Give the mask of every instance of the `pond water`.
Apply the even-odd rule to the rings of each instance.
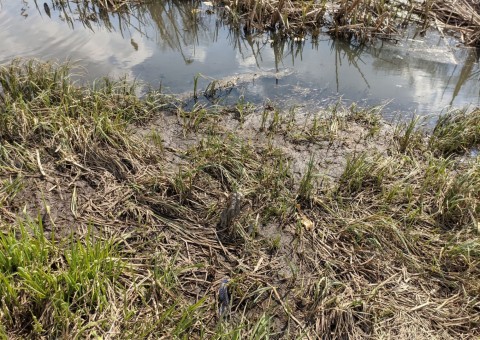
[[[129,14],[110,14],[71,1],[65,6],[54,5],[57,1],[0,0],[0,64],[9,62],[15,57],[33,57],[60,61],[71,60],[83,67],[89,80],[104,76],[128,76],[145,82],[168,93],[183,93],[193,90],[194,78],[199,73],[199,87],[205,88],[213,79],[237,79],[238,86],[225,96],[235,100],[240,95],[258,103],[267,99],[287,105],[298,105],[313,108],[340,97],[347,102],[355,101],[365,105],[375,105],[390,101],[386,111],[391,115],[418,113],[422,115],[436,115],[450,106],[480,106],[480,71],[478,50],[454,46],[455,42],[432,33],[421,39],[408,32],[398,43],[378,42],[370,46],[357,46],[322,35],[315,39],[286,39],[270,34],[257,34],[245,35],[241,29],[235,29],[222,23],[208,2],[186,1],[153,1],[149,4],[132,8]]]

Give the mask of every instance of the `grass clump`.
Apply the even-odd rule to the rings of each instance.
[[[478,220],[480,216],[480,209],[479,205],[480,193],[480,166],[476,164],[470,168],[454,174],[447,183],[446,190],[442,193],[438,208],[443,224],[452,227],[463,226],[471,224],[473,228],[478,229]]]
[[[315,180],[314,159],[312,155],[307,165],[307,168],[305,172],[300,181],[298,192],[298,199],[307,202],[311,200],[314,189]]]
[[[406,122],[400,123],[396,126],[395,133],[395,138],[397,145],[398,151],[401,153],[413,152],[415,150],[419,148],[423,145],[422,137],[422,131],[419,125],[421,118],[415,115],[410,121]]]
[[[394,160],[390,158],[379,155],[371,155],[364,153],[358,155],[350,156],[347,160],[345,168],[339,179],[339,190],[349,195],[353,195],[368,188],[375,190],[382,190],[384,178],[393,170],[392,164]]]
[[[159,103],[140,102],[135,93],[135,86],[125,81],[115,82],[105,79],[94,84],[91,89],[78,87],[70,80],[71,71],[69,65],[60,66],[49,63],[43,64],[36,61],[22,62],[18,60],[0,68],[0,81],[3,91],[0,101],[2,114],[0,120],[1,137],[5,151],[11,147],[15,154],[24,147],[34,150],[44,145],[41,156],[36,158],[52,157],[63,162],[67,160],[77,162],[76,155],[83,154],[85,159],[93,164],[105,164],[115,176],[123,176],[134,169],[135,157],[150,157],[127,137],[129,125],[138,123],[147,118]],[[134,151],[118,161],[113,161],[111,156],[118,153],[119,149]],[[36,161],[34,166],[40,171],[41,162]],[[7,157],[16,157],[4,151],[3,155]],[[5,158],[4,163],[8,164],[9,160]]]
[[[430,138],[429,147],[442,155],[447,156],[454,154],[463,153],[473,148],[477,147],[480,143],[480,109],[476,109],[469,112],[466,110],[456,110],[448,113],[440,117]]]
[[[119,258],[113,240],[101,241],[90,237],[83,241],[76,241],[72,239],[65,245],[46,238],[40,221],[21,222],[16,229],[9,228],[5,234],[0,235],[0,272],[2,279],[2,324],[9,330],[9,334],[57,337],[70,333],[76,327],[83,328],[94,319],[100,320],[108,313],[112,311],[112,300],[122,299],[119,278],[125,268],[123,261]]]

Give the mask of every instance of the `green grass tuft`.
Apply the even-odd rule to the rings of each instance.
[[[447,156],[453,154],[463,153],[475,147],[478,147],[480,143],[480,109],[476,109],[472,111],[462,110],[452,111],[440,117],[434,129],[432,136],[430,137],[429,146],[432,150],[442,155]]]

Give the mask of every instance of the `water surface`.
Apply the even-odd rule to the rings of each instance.
[[[194,77],[200,73],[199,87],[204,87],[214,79],[229,79],[234,76],[240,79],[239,84],[229,95],[233,101],[240,95],[256,102],[262,102],[268,99],[288,105],[303,105],[314,108],[329,100],[340,97],[347,102],[355,101],[374,106],[389,101],[387,113],[401,112],[406,115],[415,111],[423,115],[436,115],[450,106],[480,106],[480,70],[477,50],[455,46],[455,42],[433,34],[420,40],[410,31],[397,43],[378,42],[370,46],[360,46],[333,39],[326,35],[321,35],[316,39],[286,39],[270,34],[246,34],[240,29],[236,29],[222,23],[211,6],[195,1],[154,1],[150,4],[132,8],[129,14],[108,14],[94,7],[87,7],[73,2],[63,7],[54,6],[54,2],[0,0],[0,63],[7,63],[17,57],[34,57],[46,60],[72,60],[83,67],[90,80],[106,75],[115,76],[127,75],[170,93],[182,93],[193,90]]]

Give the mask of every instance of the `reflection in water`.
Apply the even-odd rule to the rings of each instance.
[[[198,44],[198,34],[204,34],[209,30],[202,22],[202,17],[198,15],[199,11],[199,2],[195,1],[168,0],[149,3],[143,6],[131,6],[129,10],[110,13],[103,8],[88,2],[65,2],[51,1],[51,6],[58,14],[59,19],[66,22],[71,29],[75,30],[75,22],[80,22],[84,28],[87,28],[94,32],[101,29],[120,33],[122,37],[126,38],[136,33],[148,39],[154,39],[161,49],[169,49],[178,51],[183,56],[183,46]],[[51,17],[49,4],[44,3],[45,12]],[[131,43],[135,50],[138,50],[138,45],[131,37]],[[187,64],[192,61],[184,57]],[[38,11],[40,11],[36,0],[35,4]]]
[[[335,41],[326,36],[295,41],[276,34],[247,34],[241,29],[225,26],[204,2],[178,0],[156,1],[140,6],[132,6],[128,12],[109,13],[93,5],[74,1],[64,2],[10,1],[0,0],[0,63],[5,63],[18,56],[77,60],[87,70],[89,80],[107,74],[114,76],[125,74],[146,81],[154,86],[161,84],[175,94],[192,90],[194,76],[200,73],[206,76],[200,86],[205,87],[211,78],[218,79],[235,76],[241,89],[231,94],[244,94],[248,99],[262,101],[267,97],[279,101],[286,100],[291,104],[315,107],[326,97],[341,95],[346,101],[363,101],[367,104],[376,104],[392,98],[391,110],[415,110],[424,114],[437,113],[449,105],[480,105],[478,55],[476,50],[454,48],[442,39],[431,39],[420,42],[407,38],[396,45],[381,42],[374,46],[353,46],[342,41]],[[254,83],[251,78],[241,76],[257,74]]]
[[[203,17],[199,15],[199,2],[193,1],[161,1],[145,5],[145,9],[149,12],[152,21],[156,26],[157,36],[156,41],[162,50],[169,49],[178,51],[185,63],[189,64],[193,62],[193,58],[185,56],[184,47],[192,46],[194,47],[199,44],[199,39],[203,39],[207,38],[209,33],[208,26],[203,22]]]
[[[468,55],[465,61],[461,67],[461,70],[458,77],[458,80],[455,85],[453,92],[452,101],[451,99],[450,105],[453,105],[454,100],[458,96],[461,91],[462,86],[469,80],[475,78],[473,77],[478,77],[480,80],[480,70],[477,65],[476,69],[478,70],[474,71],[475,65],[475,59],[478,65],[478,60],[477,51],[471,51]],[[478,94],[480,97],[480,85],[478,88]],[[452,71],[452,76],[449,78],[452,78],[454,74]]]
[[[339,69],[342,65],[342,62],[346,62],[353,67],[353,68],[361,77],[366,87],[370,88],[369,82],[362,71],[361,65],[363,62],[362,57],[365,48],[364,45],[355,46],[344,44],[346,43],[332,41],[330,46],[332,52],[335,56],[335,69],[336,91],[340,93],[340,86]]]

